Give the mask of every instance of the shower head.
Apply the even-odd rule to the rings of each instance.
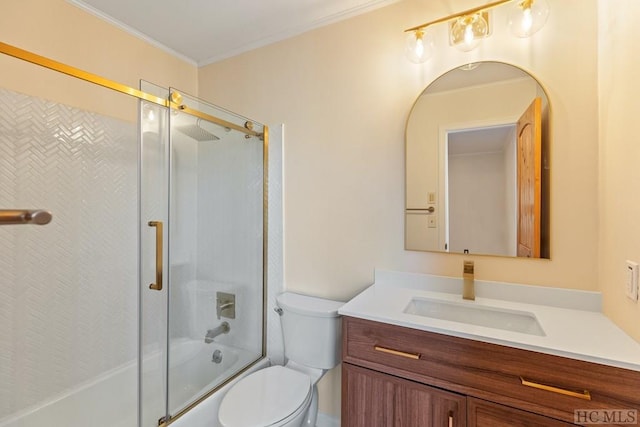
[[[175,126],[175,129],[184,134],[194,139],[199,142],[208,141],[216,141],[220,139],[219,137],[210,132],[206,130],[202,127],[203,122],[199,117],[194,124],[179,125]]]

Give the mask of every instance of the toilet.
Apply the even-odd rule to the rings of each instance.
[[[340,360],[341,324],[338,312],[343,303],[315,297],[286,292],[277,297],[284,339],[285,366],[271,366],[257,371],[245,377],[234,384],[222,399],[218,415],[219,422],[224,427],[315,427],[318,405],[318,394],[316,384],[326,371],[336,366]]]

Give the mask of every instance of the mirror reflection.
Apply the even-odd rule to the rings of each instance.
[[[549,102],[544,90],[532,76],[517,67],[497,62],[480,62],[457,68],[444,74],[427,87],[415,102],[408,119],[406,130],[406,160],[405,249],[414,250],[541,258],[549,258],[549,171],[547,159],[549,148]]]

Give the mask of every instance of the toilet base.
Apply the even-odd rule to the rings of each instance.
[[[312,397],[308,411],[304,421],[301,427],[316,427],[317,418],[318,412],[318,392],[316,384],[313,385]]]

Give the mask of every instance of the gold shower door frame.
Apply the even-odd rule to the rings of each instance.
[[[263,258],[262,262],[263,268],[262,276],[263,290],[262,317],[262,357],[266,357],[266,320],[267,298],[266,286],[267,280],[267,258],[268,224],[267,210],[268,204],[268,150],[269,130],[267,125],[263,125],[263,133],[255,131],[251,122],[246,122],[244,127],[181,104],[181,97],[174,91],[167,100],[103,77],[19,48],[0,41],[0,53],[94,84],[127,95],[171,109],[185,113],[243,133],[248,136],[259,137],[263,142]],[[250,365],[235,374],[168,420],[162,420],[158,423],[160,427],[167,426],[251,367]]]

